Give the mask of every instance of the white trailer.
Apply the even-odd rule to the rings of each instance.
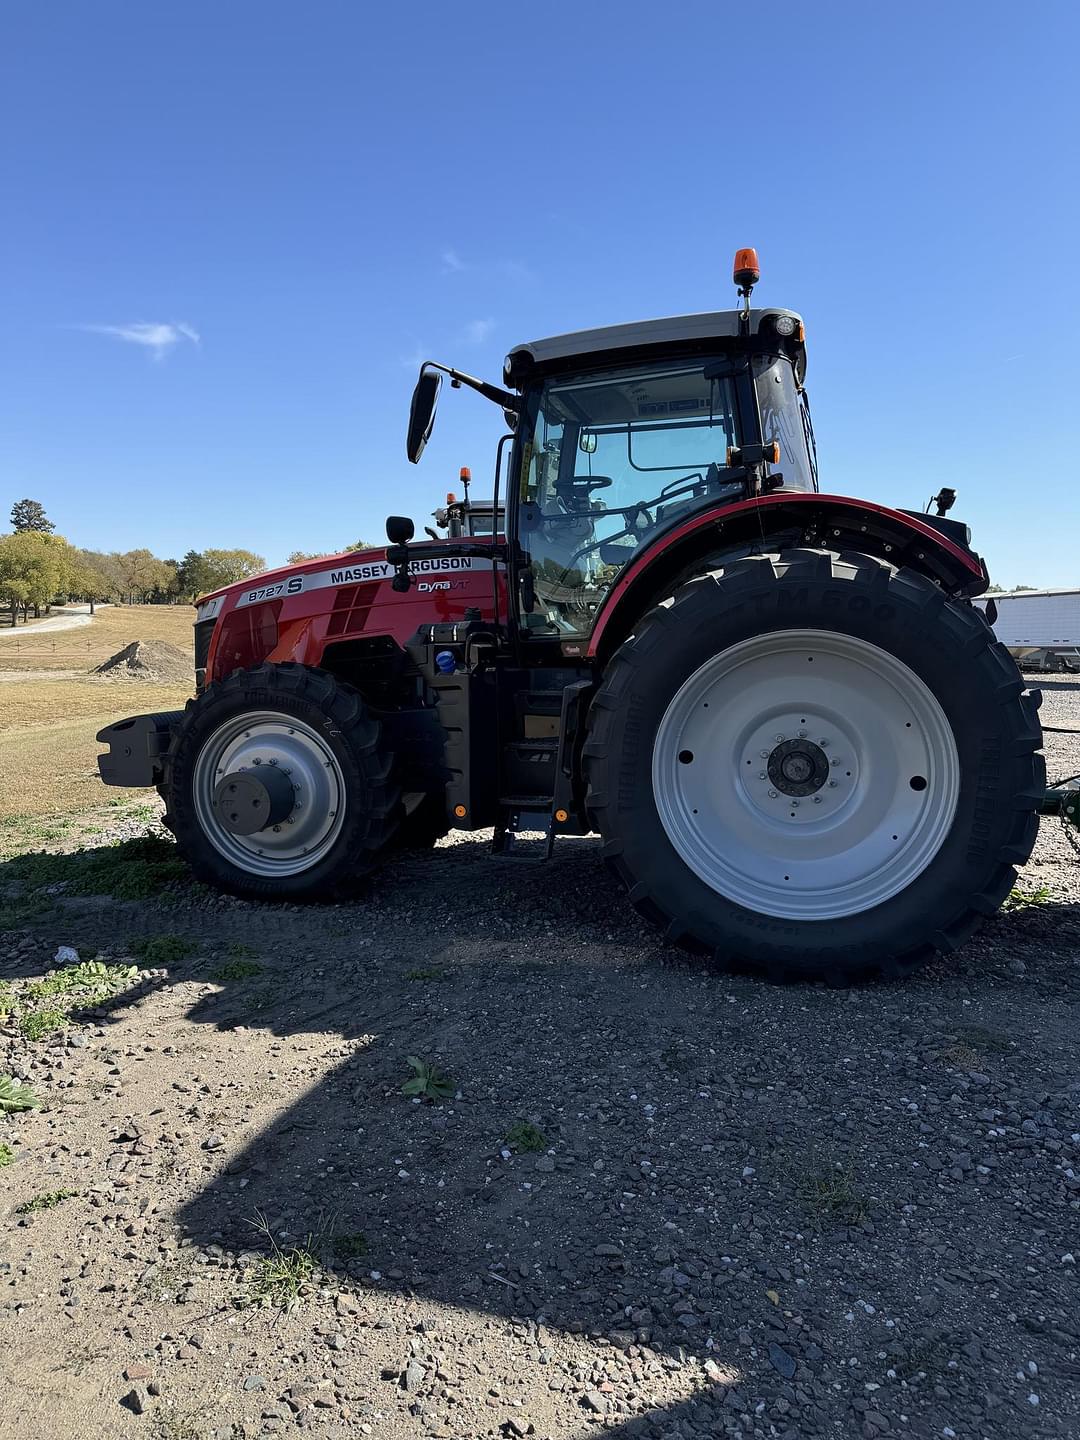
[[[1007,646],[1018,660],[1035,659],[1035,651],[1046,651],[1058,654],[1067,653],[1071,662],[1076,658],[1075,653],[1080,647],[1080,588],[1034,590],[980,597],[974,603],[984,610],[990,601],[994,602],[997,612],[993,627],[998,640]]]

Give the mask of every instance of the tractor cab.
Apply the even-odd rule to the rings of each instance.
[[[412,402],[407,450],[411,461],[419,460],[432,428],[443,373],[455,388],[472,388],[502,407],[512,433],[499,451],[504,473],[496,475],[496,499],[482,512],[490,528],[501,480],[506,486],[508,556],[516,631],[525,639],[588,642],[614,590],[636,561],[659,552],[685,527],[723,510],[771,496],[813,495],[818,488],[813,432],[804,382],[806,361],[803,319],[791,310],[750,308],[750,294],[758,277],[756,255],[739,251],[734,272],[743,307],[576,332],[519,345],[505,357],[503,389],[429,361],[422,368]],[[464,512],[450,504],[435,517],[454,537],[493,533],[468,516],[467,490]]]

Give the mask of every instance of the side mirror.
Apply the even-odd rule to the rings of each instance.
[[[405,545],[414,537],[414,524],[411,518],[400,516],[389,516],[386,521],[385,528],[387,537],[391,545]]]
[[[597,436],[595,432],[589,431],[583,429],[580,433],[579,438],[579,448],[582,452],[590,454],[595,453],[597,446]]]
[[[412,397],[407,437],[407,455],[410,462],[417,463],[421,457],[432,432],[442,377],[438,371],[422,368]]]

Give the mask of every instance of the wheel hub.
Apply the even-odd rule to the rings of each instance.
[[[348,801],[345,778],[336,755],[324,737],[307,722],[272,711],[251,711],[226,721],[207,738],[196,760],[192,794],[198,819],[207,839],[225,858],[249,874],[276,877],[301,873],[318,863],[335,843],[343,824]]]
[[[224,776],[215,787],[213,802],[219,823],[233,835],[249,836],[284,821],[293,813],[296,798],[290,778],[277,765],[264,765],[257,771],[240,771]]]
[[[780,791],[788,796],[804,797],[816,793],[827,782],[829,775],[829,762],[823,749],[807,739],[797,738],[784,741],[777,745],[768,757],[767,772],[772,784]]]

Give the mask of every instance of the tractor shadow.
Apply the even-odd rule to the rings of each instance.
[[[726,1408],[766,1389],[796,1405],[796,1390],[817,1365],[815,1336],[768,1296],[791,1288],[777,1237],[807,1225],[790,1169],[834,1129],[834,1112],[849,1115],[854,1173],[870,1172],[879,1148],[883,1077],[836,1061],[850,1052],[853,1009],[847,996],[808,985],[781,989],[716,972],[662,942],[634,913],[603,866],[595,840],[562,839],[547,866],[491,860],[483,836],[395,857],[351,904],[323,907],[247,904],[181,885],[148,904],[79,898],[69,904],[64,942],[114,948],[117,936],[171,932],[198,948],[145,987],[94,1006],[93,1018],[104,1025],[155,989],[228,975],[188,1004],[185,1017],[263,1049],[267,1084],[288,1104],[267,1123],[219,1122],[232,1158],[176,1215],[180,1227],[198,1246],[257,1249],[253,1220],[260,1214],[283,1246],[319,1232],[362,1240],[363,1253],[332,1259],[339,1276],[360,1289],[423,1299],[507,1321],[525,1319],[608,1346],[645,1345],[665,1362],[712,1359],[739,1380],[726,1403],[698,1368],[683,1379],[694,1396],[618,1422],[620,1440],[723,1425]],[[872,986],[861,992],[900,1046],[924,1047],[933,1016],[977,985],[986,992],[987,954],[976,944],[898,987]],[[993,939],[1025,946],[1032,965],[1044,947],[1042,910],[993,921]],[[446,1097],[418,1104],[403,1094],[411,1055],[433,1065],[454,1083]],[[1032,985],[1001,973],[993,982],[998,1024],[1011,1025]],[[892,1216],[874,1213],[877,1246],[903,1248]],[[789,1384],[763,1358],[772,1342],[797,1366]],[[220,962],[239,946],[253,961],[228,972]],[[753,1360],[736,1338],[749,1327],[759,1351]],[[1064,971],[1045,976],[1064,992],[1076,984]],[[1076,931],[1080,908],[1054,907]],[[760,1185],[771,1192],[762,1224]],[[848,1304],[839,1290],[820,1305]]]

